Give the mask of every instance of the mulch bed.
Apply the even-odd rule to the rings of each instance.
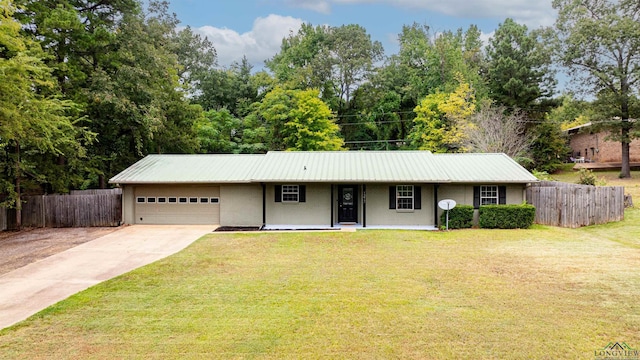
[[[244,227],[240,226],[222,226],[217,228],[215,231],[218,232],[231,232],[250,231],[259,231],[261,227],[252,227],[248,226]]]

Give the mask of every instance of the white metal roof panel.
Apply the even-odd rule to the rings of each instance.
[[[434,155],[427,151],[328,151],[306,152],[282,152],[277,151],[267,153],[255,174],[254,180],[262,182],[414,182],[447,182],[448,178],[446,174],[435,160]]]
[[[538,181],[536,177],[504,153],[466,153],[464,154],[438,154],[434,155],[437,161],[447,174],[451,182],[460,183],[526,183]]]
[[[265,155],[225,154],[203,155],[150,155],[142,159],[111,179],[109,183],[128,184],[172,184],[278,182],[296,182],[300,183],[323,182],[361,182],[377,183],[392,182],[423,183],[427,182],[438,183],[525,183],[538,181],[533,175],[505,154],[433,154],[427,151],[335,151],[333,152],[270,152]]]
[[[160,183],[246,183],[251,181],[253,173],[259,162],[263,159],[265,155],[227,154],[200,154],[196,155],[148,155],[109,180],[110,183],[129,184]]]

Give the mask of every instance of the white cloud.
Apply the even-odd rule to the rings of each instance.
[[[503,19],[508,17],[525,24],[532,28],[536,28],[540,26],[548,26],[553,24],[555,17],[555,12],[552,8],[550,0],[545,1],[541,0],[534,1],[528,0],[450,0],[446,1],[438,0],[330,0],[336,4],[379,3],[387,3],[392,6],[403,7],[412,9],[432,11],[455,17],[478,18],[496,18]]]
[[[224,66],[228,66],[246,56],[250,63],[256,67],[261,68],[266,60],[274,56],[280,49],[282,39],[288,36],[291,32],[296,33],[304,22],[303,20],[287,16],[274,15],[272,14],[264,18],[260,17],[255,20],[251,30],[241,34],[234,30],[226,28],[219,28],[211,26],[204,26],[193,30],[208,38],[213,44],[217,52],[219,65]]]
[[[486,47],[489,43],[490,39],[495,35],[495,31],[494,31],[490,33],[481,33],[480,38],[483,43],[483,46]]]

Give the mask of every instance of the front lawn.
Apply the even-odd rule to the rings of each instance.
[[[640,349],[640,210],[629,210],[625,222],[572,230],[537,226],[529,230],[469,230],[445,232],[390,231],[212,234],[197,241],[185,251],[82,292],[13,327],[0,332],[0,352],[2,358],[66,358],[89,359],[136,358],[365,358],[475,358],[577,358],[594,359],[594,352],[611,342],[623,342]]]

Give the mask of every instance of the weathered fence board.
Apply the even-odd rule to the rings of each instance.
[[[70,191],[70,195],[121,195],[122,193],[122,189],[120,188],[115,188],[111,189],[100,189],[78,190],[72,190]]]
[[[0,208],[0,231],[3,231],[7,229],[8,228],[7,219],[7,211],[5,208],[1,207]]]
[[[27,196],[23,197],[22,212],[21,218],[23,227],[101,227],[119,226],[122,219],[121,208],[121,193],[116,191],[108,192],[85,192],[80,195],[53,195]],[[15,209],[1,209],[0,222],[3,218],[5,225],[3,230],[16,228],[15,219],[16,214]]]
[[[600,224],[624,219],[624,187],[614,186],[601,187],[555,182],[539,182],[531,185],[527,191],[527,201],[536,207],[536,223],[540,224],[573,228],[584,226]]]

